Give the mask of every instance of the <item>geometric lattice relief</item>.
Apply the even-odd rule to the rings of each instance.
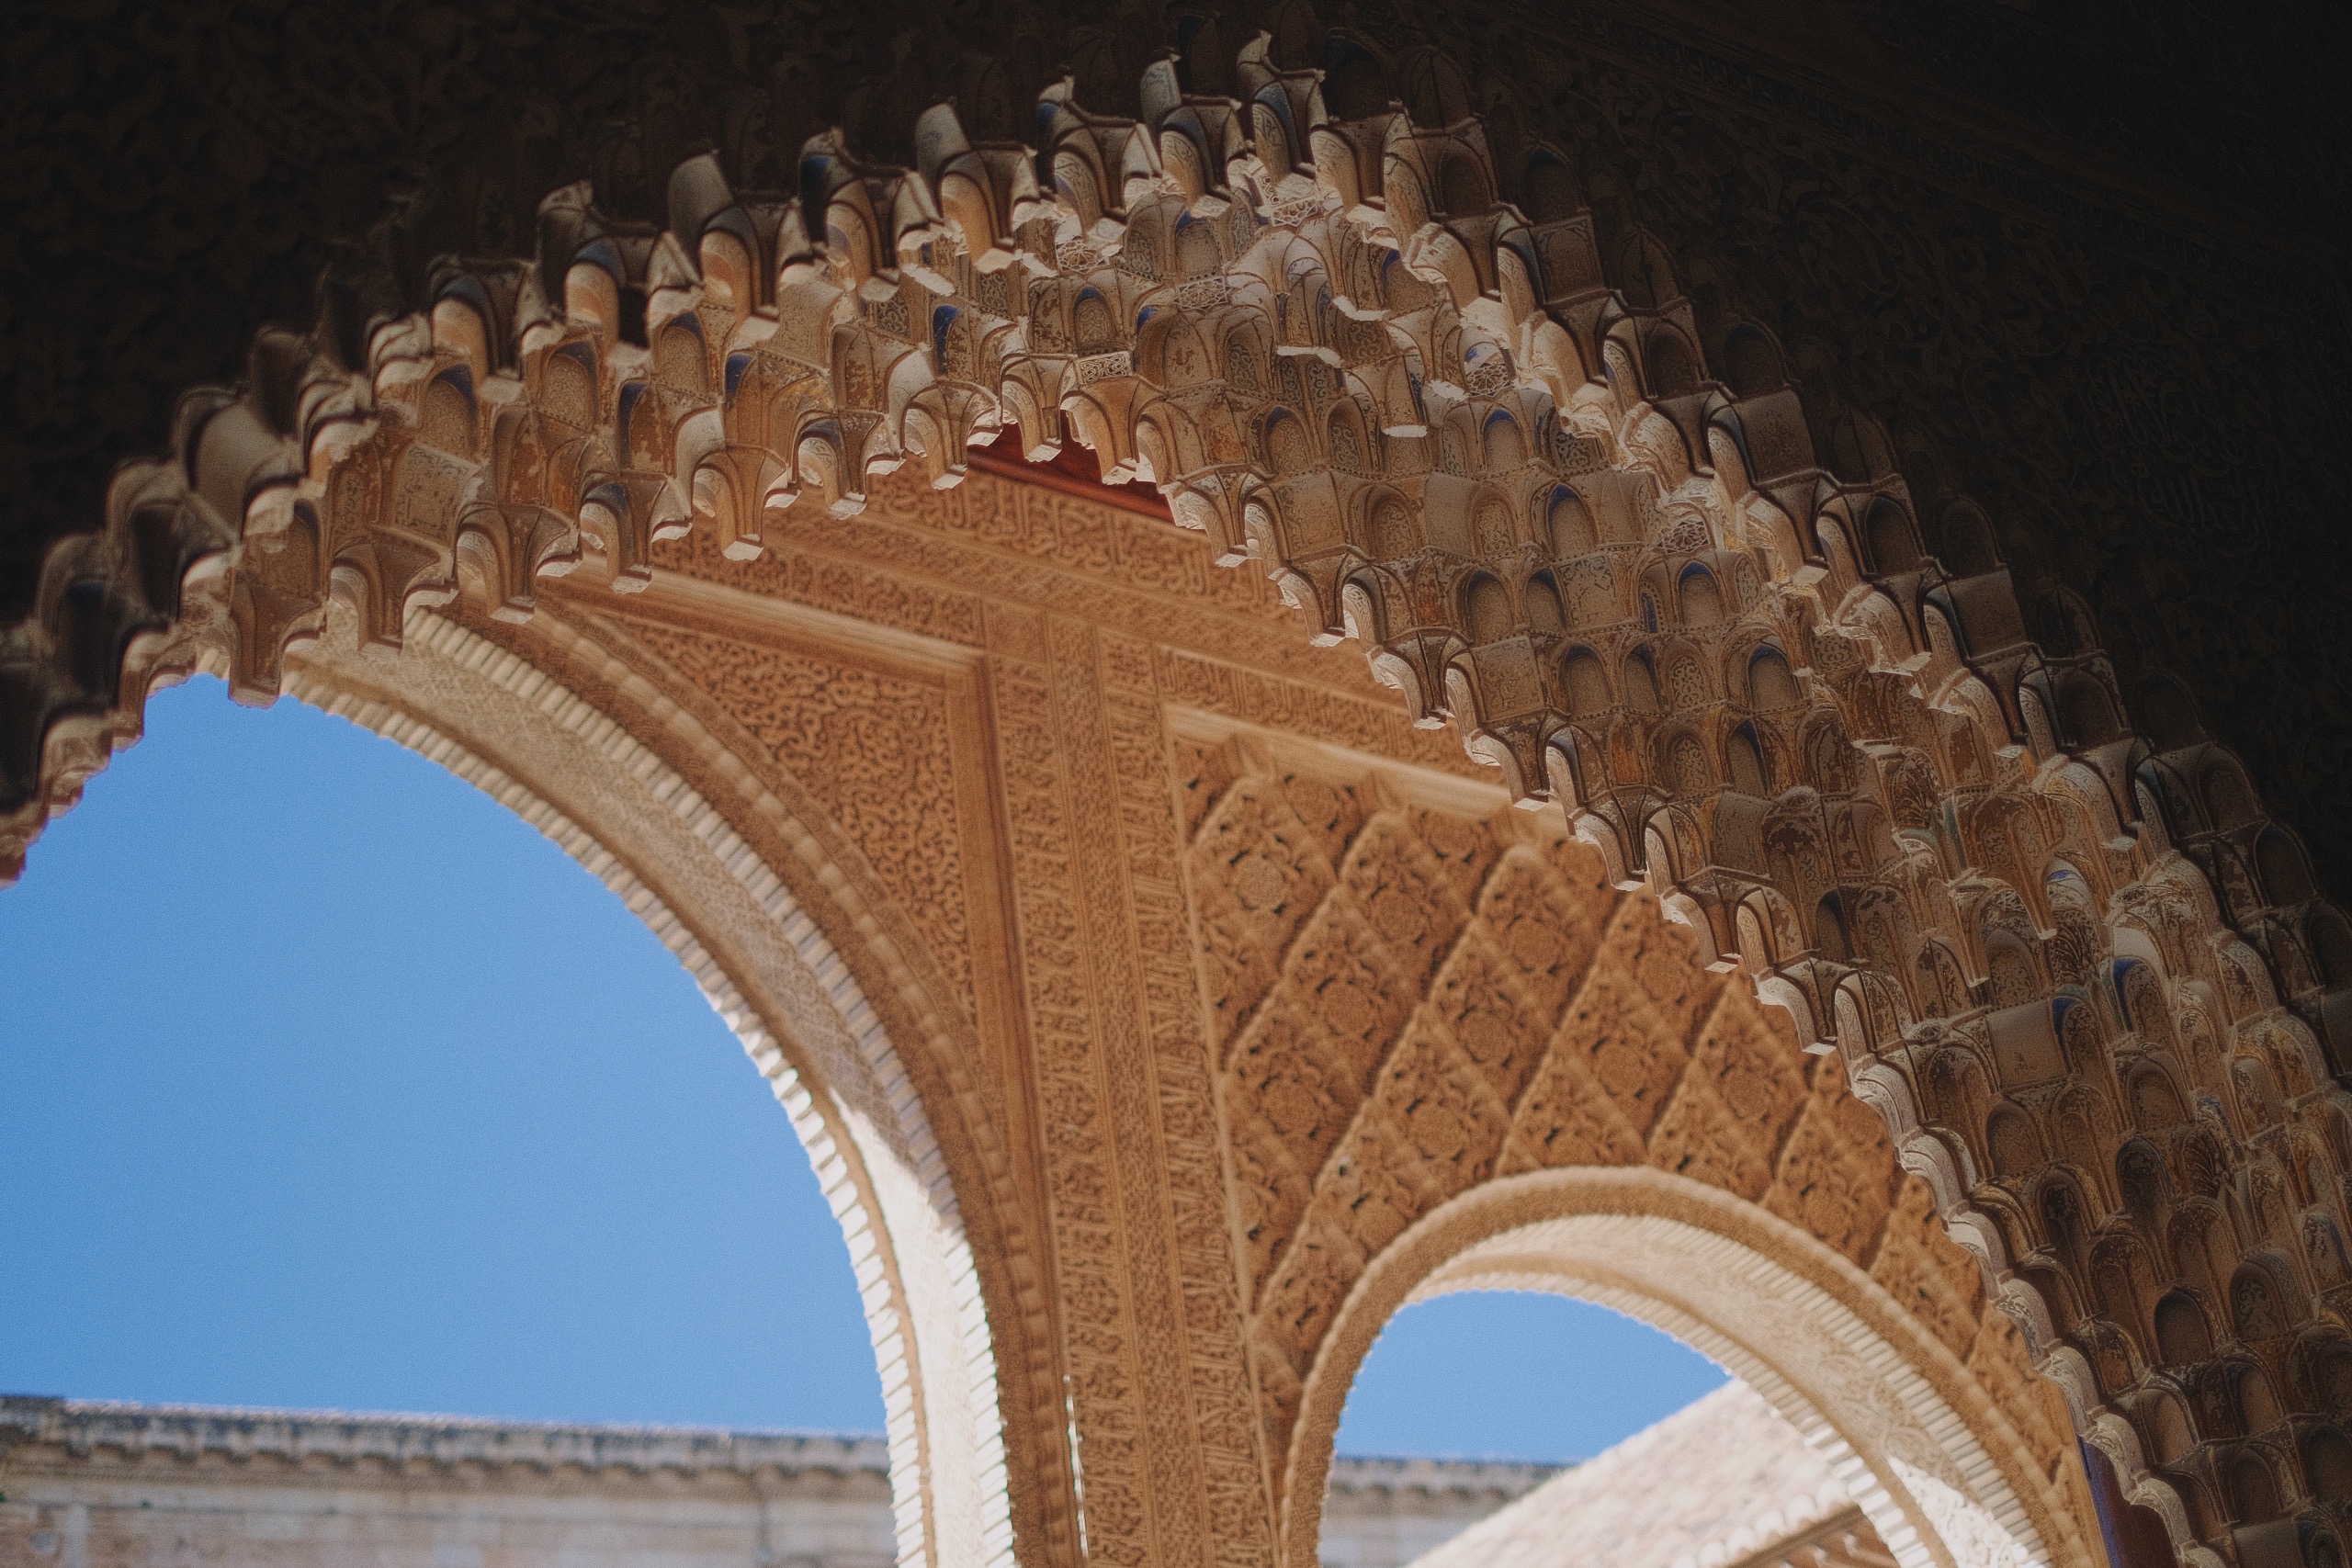
[[[1979,1267],[1937,1224],[1929,1189],[1901,1170],[1882,1118],[1854,1097],[1835,1057],[1801,1053],[1784,1014],[1694,962],[1690,936],[1665,920],[1655,899],[1609,890],[1597,854],[1521,812],[1450,809],[1408,799],[1384,776],[1341,774],[1238,740],[1180,743],[1174,761],[1190,837],[1187,867],[1231,1151],[1246,1309],[1272,1451],[1288,1448],[1299,1387],[1314,1366],[1334,1312],[1370,1260],[1438,1205],[1484,1181],[1544,1167],[1653,1165],[1752,1201],[1812,1234],[1863,1269],[1994,1389],[2055,1489],[2075,1487],[2068,1413],[2056,1390],[2032,1376],[2017,1327],[1984,1297]]]

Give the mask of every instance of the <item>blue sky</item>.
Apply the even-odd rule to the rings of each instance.
[[[23,882],[0,895],[0,1391],[141,1400],[456,1412],[503,1416],[877,1430],[878,1384],[842,1242],[781,1109],[678,964],[604,886],[505,809],[419,756],[290,700],[254,713],[201,680],[153,701],[149,730],[36,845]],[[1532,1296],[1461,1296],[1408,1310],[1379,1341],[1349,1405],[1343,1450],[1566,1459],[1593,1452],[1720,1382],[1720,1371],[1665,1337],[1595,1306]]]

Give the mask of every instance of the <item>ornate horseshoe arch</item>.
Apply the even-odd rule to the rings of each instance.
[[[1707,1184],[1640,1166],[1543,1171],[1498,1179],[1421,1218],[1358,1279],[1311,1375],[1293,1447],[1294,1483],[1284,1530],[1295,1562],[1312,1551],[1330,1445],[1350,1385],[1382,1326],[1401,1307],[1462,1290],[1543,1291],[1589,1299],[1643,1319],[1702,1349],[1759,1392],[1827,1458],[1904,1568],[2019,1568],[2053,1560],[2045,1537],[2064,1534],[2067,1559],[2095,1551],[2041,1507],[2027,1504],[2045,1484],[2032,1452],[1984,1399],[1967,1371],[1859,1268],[1797,1227]]]
[[[900,1563],[1011,1562],[1013,1535],[997,1346],[957,1177],[975,1181],[969,1134],[951,1111],[945,1136],[966,1147],[951,1159],[933,1110],[910,1079],[939,1084],[946,1023],[914,976],[876,951],[846,955],[829,932],[875,924],[846,912],[888,902],[870,874],[841,861],[839,836],[803,798],[787,803],[706,732],[575,628],[548,620],[537,629],[556,641],[518,654],[447,620],[418,615],[398,661],[363,659],[346,631],[288,666],[286,691],[414,750],[482,789],[565,849],[609,886],[676,953],[766,1077],[809,1156],[849,1247],[883,1382]],[[796,855],[748,842],[729,825],[744,797]],[[563,684],[564,675],[604,663],[608,684],[594,702]],[[679,768],[720,780],[736,797],[714,803]],[[897,993],[878,1008],[860,981],[863,973]],[[924,1037],[908,1050],[885,1015]]]
[[[624,593],[652,581],[657,546],[695,529],[731,561],[782,549],[784,515],[856,516],[872,476],[910,465],[944,489],[991,440],[1039,459],[1074,437],[1112,480],[1148,479],[1223,561],[1270,572],[1318,646],[1355,640],[1419,726],[1452,726],[1522,806],[1560,808],[1622,888],[1647,887],[1693,932],[1709,968],[1743,970],[1876,1110],[2092,1440],[2171,1526],[2179,1551],[2339,1558],[2337,1498],[2352,1492],[2352,1337],[2342,1325],[2352,1125],[2336,1077],[2352,931],[2316,894],[2301,852],[2180,702],[2138,735],[2088,628],[2063,656],[2034,646],[1981,511],[1948,497],[1929,536],[1883,432],[1857,414],[1817,428],[1770,333],[1686,280],[1570,152],[1523,136],[1442,56],[1306,27],[1301,11],[1227,57],[1210,27],[1144,71],[1134,114],[1097,113],[1067,81],[1039,99],[1036,147],[971,135],[950,102],[920,112],[912,168],[865,164],[838,134],[806,145],[795,194],[735,190],[714,152],[675,164],[662,226],[605,216],[588,183],[549,193],[530,258],[417,260],[396,224],[334,297],[389,300],[364,320],[263,334],[245,389],[189,395],[173,458],[119,474],[104,529],[50,552],[33,620],[11,633],[12,855],[136,728],[142,695],[159,675],[217,659],[242,696],[266,701],[286,684],[288,647],[322,634],[383,651],[445,635],[427,605],[486,626],[531,618],[541,578],[580,568]]]

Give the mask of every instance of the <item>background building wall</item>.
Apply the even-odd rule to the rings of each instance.
[[[124,1568],[169,1562],[215,1562],[280,1568],[885,1568],[896,1560],[885,1446],[878,1438],[651,1427],[573,1427],[457,1418],[115,1404],[0,1396],[0,1568]],[[1418,1459],[1340,1461],[1333,1476],[1323,1556],[1331,1568],[1398,1568],[1555,1474],[1555,1466]]]

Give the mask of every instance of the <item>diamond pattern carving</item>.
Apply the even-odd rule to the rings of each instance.
[[[1689,936],[1662,920],[1657,904],[1608,889],[1597,856],[1507,811],[1487,819],[1408,801],[1383,777],[1344,778],[1250,740],[1175,748],[1205,1010],[1228,1043],[1220,1073],[1245,1300],[1268,1439],[1283,1451],[1339,1304],[1374,1259],[1447,1201],[1511,1173],[1551,1167],[1651,1165],[1716,1187],[1789,1220],[1877,1278],[1951,1352],[2006,1379],[2018,1348],[2013,1327],[1985,1302],[1973,1261],[1942,1232],[1925,1183],[1902,1174],[1883,1120],[1853,1096],[1835,1058],[1804,1055],[1782,1015],[1693,963]],[[2049,1454],[2067,1451],[2041,1393],[2005,1382]]]

